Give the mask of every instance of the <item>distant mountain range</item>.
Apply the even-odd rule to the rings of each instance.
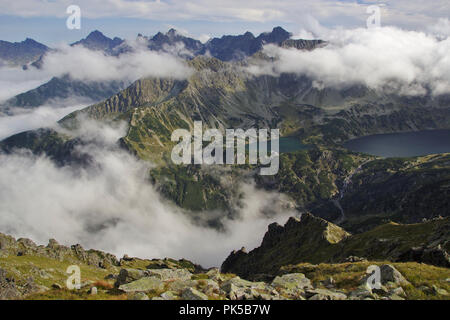
[[[293,47],[310,50],[325,42],[318,40],[293,40],[289,38],[293,35],[280,27],[276,27],[270,32],[262,33],[256,37],[249,31],[241,35],[225,35],[220,38],[213,38],[204,43],[198,40],[183,35],[174,29],[170,29],[167,33],[158,32],[155,36],[149,37],[138,34],[137,39],[147,42],[147,46],[149,50],[158,51],[168,51],[173,52],[172,48],[177,46],[182,45],[183,52],[182,57],[189,57],[207,54],[223,61],[240,60],[252,55],[261,50],[264,44],[276,44],[285,47]],[[25,41],[12,43],[5,41],[0,41],[0,62],[7,65],[16,66],[26,66],[30,64],[35,67],[40,67],[42,63],[42,56],[51,50],[49,47],[32,39],[27,38]],[[71,44],[71,46],[76,46],[80,45],[91,50],[98,50],[110,55],[118,55],[134,50],[125,40],[117,37],[109,38],[96,29],[85,38]]]
[[[160,32],[152,37],[147,37],[140,34],[136,38],[150,50],[157,51],[170,52],[186,59],[191,59],[196,56],[203,55],[209,55],[223,61],[240,60],[249,57],[261,50],[264,44],[274,44],[285,47],[292,47],[299,49],[311,50],[326,43],[320,40],[290,40],[291,34],[280,27],[276,27],[270,32],[263,33],[256,37],[250,31],[242,35],[232,36],[228,35],[220,38],[213,38],[204,44],[198,40],[187,37],[172,29],[164,34]],[[53,78],[39,87],[18,95],[8,100],[4,105],[11,107],[15,106],[29,108],[36,107],[56,99],[64,99],[74,95],[95,101],[99,101],[109,97],[124,88],[124,84],[117,81],[102,83],[75,81],[67,77]],[[43,63],[45,54],[55,49],[50,48],[28,38],[25,42],[17,43],[0,42],[0,57],[10,57],[2,59],[9,65],[18,66],[23,65],[24,69],[31,67],[41,68]],[[117,37],[111,39],[97,30],[92,32],[85,38],[70,45],[73,46],[82,46],[90,50],[101,51],[107,55],[117,56],[134,50],[132,46],[124,40]]]
[[[25,41],[19,42],[13,42],[15,43],[0,40],[0,65],[18,66],[25,65],[38,59],[44,54],[50,50],[50,48],[32,39],[27,38]]]

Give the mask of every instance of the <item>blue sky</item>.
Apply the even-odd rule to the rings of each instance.
[[[84,37],[90,32],[97,29],[111,37],[118,36],[122,38],[135,38],[137,34],[152,35],[159,31],[166,31],[172,27],[193,37],[220,36],[224,34],[239,34],[250,31],[256,34],[265,31],[269,31],[275,26],[279,25],[294,33],[309,27],[311,19],[326,27],[364,27],[367,16],[366,10],[369,5],[379,5],[382,10],[382,24],[399,26],[406,29],[425,30],[440,18],[448,18],[450,14],[450,0],[433,0],[432,3],[420,0],[392,0],[388,1],[368,0],[246,0],[108,0],[0,0],[0,39],[11,41],[23,41],[27,36],[52,46],[61,42],[74,42]],[[65,23],[67,17],[66,8],[73,4],[79,5],[82,13],[82,30],[67,30]]]
[[[295,23],[288,23],[281,21],[259,22],[223,22],[201,21],[163,21],[142,19],[122,18],[117,17],[112,18],[82,19],[82,26],[80,30],[70,30],[65,27],[66,22],[66,18],[44,17],[32,17],[28,18],[13,16],[0,16],[0,39],[8,41],[21,41],[28,37],[49,45],[56,44],[62,42],[71,43],[85,37],[93,30],[98,30],[110,37],[116,36],[128,39],[135,38],[138,33],[149,36],[155,34],[160,31],[165,32],[171,28],[183,31],[188,31],[191,36],[198,37],[204,34],[211,36],[221,36],[225,34],[241,34],[248,31],[258,34],[265,31],[269,31],[276,26],[281,26],[287,30],[291,31],[295,27]]]

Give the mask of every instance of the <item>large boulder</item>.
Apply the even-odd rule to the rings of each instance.
[[[119,286],[119,290],[123,291],[127,293],[146,292],[151,292],[160,291],[164,289],[164,284],[160,279],[153,277],[145,277],[138,280],[128,283]]]
[[[279,288],[291,291],[297,290],[312,289],[311,281],[303,274],[301,273],[295,273],[291,274],[287,274],[280,276],[278,276],[273,280],[271,285],[275,288]]]
[[[135,269],[131,269],[127,268],[128,269],[121,269],[117,278],[115,285],[116,288],[123,284],[129,283],[140,279],[147,276],[146,272],[142,270]]]
[[[380,267],[381,277],[381,283],[384,285],[388,283],[389,282],[393,283],[397,285],[406,285],[410,284],[398,270],[393,266],[389,264],[385,264]]]
[[[158,278],[162,280],[162,281],[175,280],[190,280],[192,276],[192,273],[185,269],[149,269],[145,271],[148,277],[149,276],[153,276]]]

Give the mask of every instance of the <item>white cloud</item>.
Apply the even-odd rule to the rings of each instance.
[[[0,70],[0,104],[6,100],[18,94],[35,88],[51,79],[51,75],[35,69],[34,68],[26,71],[21,68],[1,67]]]
[[[158,52],[137,49],[132,52],[122,54],[118,57],[105,55],[100,51],[93,51],[81,46],[72,47],[67,45],[61,45],[57,50],[46,55],[43,61],[43,68],[44,72],[57,76],[68,74],[74,79],[92,81],[121,80],[133,81],[143,77],[154,77],[183,79],[189,76],[191,71],[185,62],[167,53]]]
[[[433,34],[435,34],[438,38],[443,39],[448,38],[450,35],[450,20],[447,18],[440,18],[436,24],[432,25],[429,27],[429,31]]]
[[[14,108],[9,111],[10,115],[0,116],[0,141],[10,136],[24,131],[37,129],[43,127],[52,127],[56,125],[56,122],[66,115],[72,112],[83,108],[89,105],[89,103],[81,103],[78,101],[86,101],[86,99],[77,99],[73,97],[69,99],[55,101],[51,104],[47,104],[33,109],[26,109]]]
[[[268,219],[262,212],[273,205],[280,198],[279,194],[255,190],[252,185],[242,185],[245,208],[241,210],[241,217],[233,220],[223,219],[226,232],[221,232],[193,224],[186,214],[173,205],[163,200],[147,179],[149,164],[137,160],[132,156],[123,151],[115,149],[111,144],[125,134],[125,126],[113,131],[96,123],[82,121],[84,125],[79,132],[84,132],[86,137],[97,137],[96,145],[85,146],[82,150],[92,155],[99,164],[90,168],[74,170],[68,167],[58,168],[49,160],[43,157],[35,157],[28,154],[0,155],[0,211],[2,215],[0,222],[0,232],[12,234],[17,237],[28,237],[40,243],[45,243],[51,237],[67,245],[79,243],[86,247],[104,250],[121,256],[125,253],[134,256],[153,258],[169,257],[190,259],[205,266],[219,265],[232,250],[245,246],[251,248],[259,245],[268,226],[272,221],[285,222],[288,216],[296,213],[282,210],[283,214]]]
[[[194,0],[190,1],[178,0],[167,1],[159,0],[78,0],[76,4],[81,7],[83,17],[91,18],[110,17],[124,17],[168,21],[194,20],[213,21],[245,21],[260,22],[281,21],[293,23],[298,23],[305,14],[310,14],[329,25],[363,26],[367,17],[366,6],[373,4],[384,5],[382,20],[385,25],[394,25],[422,29],[438,19],[450,16],[450,5],[448,0],[433,0],[432,6],[428,1],[412,0],[392,0],[388,1],[368,0],[363,2],[330,0],[282,0],[278,1],[268,0],[230,0],[226,1],[218,0]],[[28,17],[33,16],[47,16],[66,17],[66,8],[74,2],[67,0],[53,1],[21,0],[12,1],[0,0],[3,14],[10,14]]]
[[[284,72],[292,72],[307,75],[321,85],[341,88],[355,84],[362,84],[377,90],[385,89],[391,92],[411,95],[424,94],[428,88],[435,94],[450,93],[450,59],[448,53],[450,49],[450,39],[438,40],[433,36],[421,32],[407,31],[392,27],[382,27],[373,29],[331,30],[325,29],[319,30],[325,38],[329,40],[329,44],[325,47],[310,51],[300,51],[292,49],[283,49],[272,45],[266,46],[264,50],[267,54],[278,58],[275,62],[257,67],[252,67],[251,71],[255,73],[263,73],[276,74]]]

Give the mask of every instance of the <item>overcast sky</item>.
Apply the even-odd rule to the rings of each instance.
[[[309,23],[312,17],[322,25],[328,27],[364,27],[368,16],[366,10],[369,5],[378,4],[382,9],[381,25],[393,25],[412,30],[425,30],[438,22],[439,18],[450,18],[450,0],[398,0],[382,1],[368,0],[364,1],[338,0],[219,0],[49,0],[0,0],[0,39],[11,41],[20,41],[29,36],[50,45],[62,42],[72,42],[85,36],[91,31],[97,29],[112,37],[133,38],[139,33],[150,36],[158,31],[165,31],[173,27],[194,37],[204,39],[208,36],[219,36],[225,34],[240,34],[248,30],[256,34],[271,30],[273,26],[281,25],[295,34]],[[68,30],[65,25],[67,6],[77,4],[82,10],[82,30]]]

